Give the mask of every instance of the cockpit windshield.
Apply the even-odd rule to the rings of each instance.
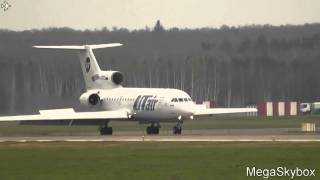
[[[174,98],[170,101],[173,102],[178,102],[177,98]]]

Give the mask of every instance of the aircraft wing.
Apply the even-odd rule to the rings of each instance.
[[[70,108],[68,109],[60,109],[44,110],[40,110],[39,113],[41,114],[29,115],[5,116],[0,116],[0,122],[3,121],[35,121],[40,120],[38,121],[49,120],[78,120],[99,119],[128,119],[129,113],[127,110],[105,111],[83,112],[75,112],[74,109]]]
[[[257,109],[255,108],[209,108],[211,109],[203,108],[198,108],[194,114],[195,115],[207,115],[222,114],[239,113],[253,112],[257,112]]]

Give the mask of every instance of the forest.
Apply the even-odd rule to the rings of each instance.
[[[137,30],[129,30],[125,28],[107,27],[91,30],[75,30],[67,27],[57,28],[36,29],[21,31],[15,31],[0,29],[0,113],[9,113],[35,112],[39,109],[72,107],[77,108],[79,104],[78,98],[85,90],[80,65],[75,52],[37,49],[32,48],[33,45],[58,45],[112,43],[118,42],[125,45],[119,47],[107,49],[95,50],[95,54],[102,70],[119,70],[125,75],[124,87],[148,87],[175,88],[183,90],[190,94],[195,101],[212,100],[220,107],[235,107],[256,104],[262,101],[288,101],[311,102],[320,101],[320,36],[320,24],[288,25],[277,26],[267,25],[251,25],[235,27],[224,25],[218,28],[181,29],[177,28],[167,28],[158,20],[153,27],[147,27]]]

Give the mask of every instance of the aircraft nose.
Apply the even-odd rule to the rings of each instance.
[[[195,110],[195,107],[194,109],[193,104],[189,104],[190,103],[186,104],[182,104],[176,107],[178,112],[183,116],[189,116],[194,114]]]

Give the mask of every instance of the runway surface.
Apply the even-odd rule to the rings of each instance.
[[[163,135],[159,135],[139,136],[135,135],[127,136],[120,135],[104,136],[59,136],[37,137],[0,137],[0,142],[139,142],[143,141],[150,142],[168,142],[172,141],[181,142],[320,142],[320,134],[309,134],[307,135],[169,135],[171,136]]]

